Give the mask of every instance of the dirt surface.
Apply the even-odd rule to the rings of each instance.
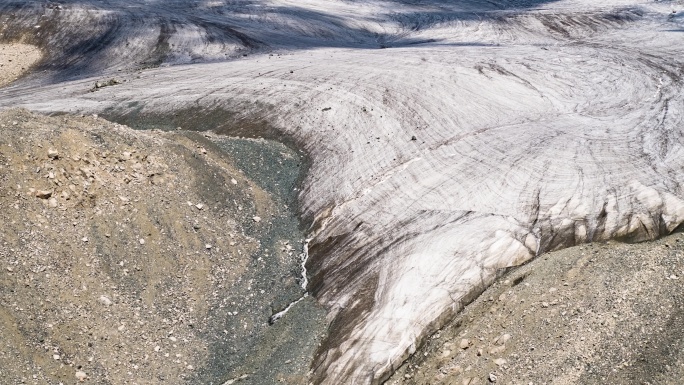
[[[447,384],[452,385],[495,384],[680,384],[684,374],[684,333],[681,327],[684,321],[684,235],[676,234],[651,243],[634,244],[606,243],[575,247],[547,254],[502,277],[446,327],[436,334],[397,371],[387,384]]]
[[[43,117],[19,109],[0,113],[0,285],[0,384],[69,384],[81,381],[97,384],[149,384],[304,383],[312,354],[322,333],[324,312],[308,296],[272,326],[268,324],[269,317],[303,295],[300,285],[302,238],[292,205],[292,191],[299,176],[300,154],[274,142],[224,138],[191,132],[138,131],[91,116]],[[252,178],[265,158],[277,180],[257,181]]]
[[[17,79],[23,74],[29,71],[32,66],[39,62],[42,57],[42,53],[36,46],[18,43],[11,44],[0,44],[0,86],[6,85]]]

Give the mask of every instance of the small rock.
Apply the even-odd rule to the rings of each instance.
[[[489,353],[493,355],[497,355],[502,353],[505,351],[506,347],[505,345],[501,345],[499,346],[494,347],[490,349],[489,348]]]
[[[236,179],[232,178],[231,181],[232,184],[237,185],[238,183]]]
[[[542,302],[541,305],[542,308],[547,308],[549,307],[549,303],[547,302]]]
[[[44,190],[37,190],[35,194],[36,197],[42,199],[47,199],[51,197],[52,195],[52,191]]]
[[[161,347],[159,346],[155,346],[154,349],[155,352],[159,352],[161,349]]]
[[[455,367],[451,367],[448,371],[448,373],[455,376],[460,374],[463,373],[463,370],[461,366],[453,366]]]
[[[173,336],[169,337],[169,339],[173,342],[177,342],[177,338]]]
[[[145,244],[145,240],[141,238],[140,240],[139,238],[139,242],[142,246],[143,245]]]
[[[506,364],[506,360],[502,358],[498,358],[493,360],[493,362],[498,366],[502,366]]]
[[[194,206],[199,210],[203,210],[204,206],[203,204],[199,203]]]
[[[81,371],[77,371],[75,375],[76,378],[81,382],[86,380],[87,379],[87,375],[85,372]]]
[[[255,216],[252,218],[254,222],[258,222],[257,223],[261,221],[261,218],[259,216]]]
[[[107,306],[111,306],[112,304],[112,302],[110,298],[104,295],[101,295],[98,300],[102,305]]]
[[[417,139],[417,137],[416,136],[412,136],[411,139],[412,141],[416,141]]]
[[[193,365],[188,365],[187,368],[189,370],[194,370],[194,369]]]
[[[131,159],[132,155],[130,152],[123,152],[119,158],[120,161],[127,161]]]
[[[58,204],[57,200],[53,197],[49,199],[48,202],[49,207],[54,208],[55,208],[59,205]]]
[[[59,158],[59,152],[53,149],[49,149],[47,155],[48,153],[48,158],[52,159],[54,160]]]
[[[88,237],[83,237],[82,240],[84,242],[88,242]]]
[[[459,347],[464,350],[469,348],[471,344],[470,340],[464,338],[463,340],[462,338],[459,344]]]
[[[499,345],[503,345],[508,342],[511,338],[511,335],[506,333],[507,334],[504,334],[495,339],[495,344]]]
[[[60,355],[58,354],[54,354],[53,357],[54,360],[58,360],[60,359]]]
[[[491,383],[495,383],[497,382],[497,378],[496,374],[492,372],[491,374],[490,372],[488,378]]]
[[[206,244],[205,247],[207,250],[211,250],[212,249],[212,245],[210,244]]]

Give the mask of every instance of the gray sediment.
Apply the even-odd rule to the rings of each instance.
[[[248,200],[222,203],[237,206],[243,215],[234,215],[246,235],[258,240],[258,247],[252,254],[240,256],[250,260],[248,269],[229,290],[233,297],[226,302],[231,306],[222,306],[226,301],[222,298],[209,304],[210,310],[205,329],[196,331],[209,345],[208,360],[204,366],[197,369],[187,383],[216,384],[233,383],[250,384],[306,383],[313,356],[326,331],[325,310],[302,287],[302,253],[307,238],[298,214],[297,191],[308,165],[306,155],[294,148],[291,142],[285,144],[271,139],[205,135],[197,131],[211,130],[230,134],[230,128],[225,126],[225,112],[204,115],[208,118],[178,121],[172,117],[141,115],[129,109],[127,113],[110,111],[104,115],[107,119],[139,129],[154,129],[171,130],[182,125],[184,135],[207,148],[218,148],[246,177],[268,193],[273,208],[269,218],[263,218],[257,223],[253,218],[254,204]],[[267,128],[251,130],[251,137],[261,134],[272,137],[274,131]],[[214,200],[211,183],[206,181],[208,201]],[[269,323],[270,318],[289,307],[288,311],[275,322]]]

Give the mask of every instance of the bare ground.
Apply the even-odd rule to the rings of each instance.
[[[636,244],[610,243],[579,246],[547,254],[503,276],[446,327],[436,334],[397,371],[387,384],[436,384],[462,385],[485,384],[650,384],[680,384],[684,374],[684,335],[681,326],[684,322],[684,237],[679,233],[654,242]]]
[[[10,44],[0,44],[0,86],[6,85],[18,79],[23,74],[29,71],[31,67],[40,61],[42,54],[38,47],[32,45],[16,43]]]
[[[94,117],[43,117],[19,109],[0,113],[0,268],[0,383],[75,383],[79,380],[100,384],[222,383],[242,378],[241,383],[303,383],[311,356],[322,331],[324,314],[309,297],[272,327],[267,318],[303,294],[298,282],[302,241],[295,215],[281,197],[283,191],[268,191],[244,174],[225,150],[218,147],[211,136],[188,132],[138,131]],[[284,192],[292,189],[301,159],[282,145],[239,141],[232,142],[232,151],[248,148],[239,158],[256,162],[259,147],[268,147],[281,174]]]

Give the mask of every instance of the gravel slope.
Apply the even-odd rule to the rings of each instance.
[[[428,340],[394,375],[386,384],[530,384],[679,384],[684,376],[684,335],[681,326],[684,319],[684,235],[676,234],[654,242],[637,244],[603,243],[575,247],[547,254],[522,267],[506,273],[452,321]]]
[[[39,48],[33,45],[15,43],[13,44],[0,44],[0,86],[4,86],[16,80],[22,75],[30,71],[32,66],[36,65],[42,59],[42,53]]]
[[[273,142],[221,138],[189,132],[138,131],[94,117],[43,117],[21,110],[0,111],[0,303],[0,384],[36,383],[75,383],[81,379],[96,384],[221,384],[240,377],[245,384],[305,383],[313,353],[324,333],[324,311],[308,296],[277,322],[269,325],[269,318],[303,296],[301,264],[303,241],[292,198],[303,160],[299,153]],[[244,164],[268,161],[271,179],[264,179]]]

